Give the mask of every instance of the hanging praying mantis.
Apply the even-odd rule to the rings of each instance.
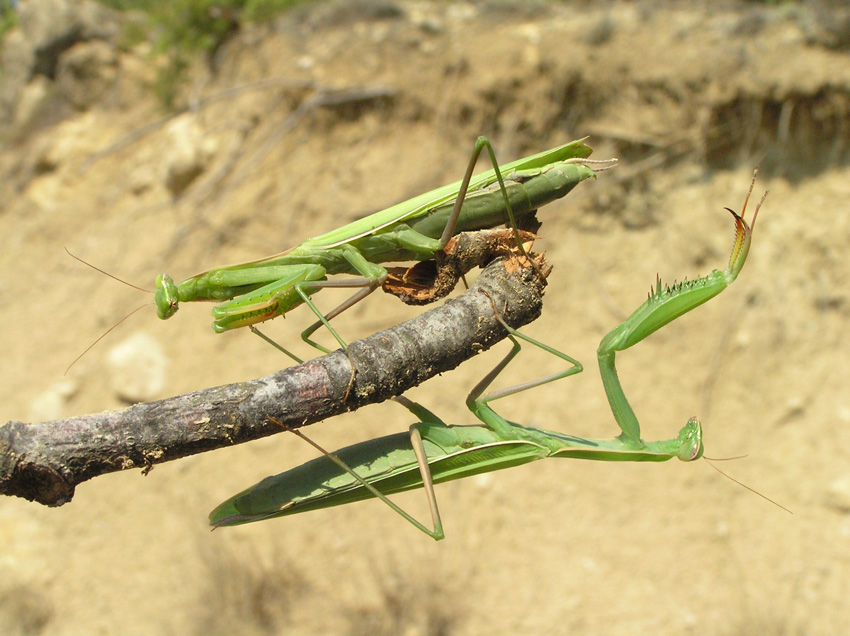
[[[445,537],[433,489],[434,484],[519,465],[549,457],[567,457],[605,461],[666,461],[674,457],[690,462],[703,456],[702,431],[699,420],[692,417],[673,440],[650,442],[642,440],[639,423],[624,394],[615,367],[615,353],[631,347],[664,326],[721,293],[736,279],[747,259],[756,218],[768,192],[760,199],[749,225],[744,218],[757,173],[756,169],[740,215],[726,207],[735,219],[735,239],[727,268],[693,280],[663,286],[659,277],[646,302],[603,338],[596,353],[606,395],[621,434],[613,439],[585,439],[561,433],[532,428],[505,419],[489,406],[491,401],[579,373],[583,366],[571,357],[510,328],[500,319],[514,344],[510,352],[470,393],[466,405],[484,425],[450,426],[422,406],[401,400],[420,420],[409,431],[356,444],[264,480],[220,504],[209,516],[213,527],[238,525],[378,497],[421,531],[438,540]],[[521,349],[519,339],[544,349],[572,365],[563,372],[483,395],[485,391]],[[386,495],[424,487],[431,511],[433,529],[429,529],[389,500]]]
[[[597,161],[587,160],[592,150],[580,140],[499,166],[490,142],[484,137],[479,137],[463,179],[458,182],[436,189],[306,241],[284,252],[262,259],[214,269],[191,277],[177,284],[165,273],[156,278],[155,302],[159,319],[167,319],[177,311],[180,303],[198,301],[225,301],[213,308],[213,330],[220,332],[247,326],[257,333],[254,325],[284,314],[302,303],[306,304],[319,319],[300,334],[305,342],[325,353],[330,351],[309,337],[323,324],[345,350],[346,344],[328,322],[378,288],[387,277],[387,270],[379,263],[392,261],[429,260],[458,232],[496,227],[508,222],[522,250],[516,224],[541,206],[564,196],[583,180],[594,176],[593,164],[599,171],[617,160]],[[327,287],[342,288],[360,288],[354,295],[326,314],[321,313],[309,296]],[[473,177],[472,173],[480,153],[486,148],[494,168]],[[352,273],[354,278],[329,281],[327,275]]]

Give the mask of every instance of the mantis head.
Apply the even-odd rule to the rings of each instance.
[[[769,191],[766,191],[757,205],[750,224],[745,221],[746,208],[754,187],[755,181],[758,174],[758,167],[756,167],[753,174],[753,178],[740,215],[729,208],[724,208],[733,215],[735,221],[736,235],[731,254],[728,268],[725,272],[728,284],[734,281],[740,271],[743,267],[747,257],[751,242],[752,234],[758,213]]]
[[[704,452],[704,447],[702,441],[702,430],[700,421],[696,417],[692,417],[685,426],[681,430],[678,437],[679,442],[677,456],[681,461],[692,461],[701,458]]]
[[[166,274],[162,274],[157,277],[155,284],[155,302],[157,309],[157,314],[159,318],[164,320],[169,318],[175,314],[178,309],[178,296],[177,287],[172,278]]]

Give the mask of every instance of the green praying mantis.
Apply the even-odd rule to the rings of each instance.
[[[515,466],[550,457],[566,457],[604,461],[662,462],[674,458],[690,462],[703,456],[702,429],[699,420],[692,417],[673,440],[648,442],[641,438],[640,425],[622,389],[615,367],[615,354],[634,345],[661,328],[719,294],[736,279],[747,259],[756,218],[768,192],[760,199],[749,225],[744,218],[757,173],[756,169],[740,215],[726,207],[735,219],[735,239],[727,268],[700,278],[664,286],[658,278],[647,299],[633,314],[603,338],[596,352],[603,384],[612,411],[621,433],[614,439],[589,439],[524,426],[504,419],[490,405],[491,401],[582,372],[582,364],[569,356],[512,329],[502,321],[513,343],[511,351],[470,393],[466,405],[483,424],[468,426],[449,426],[425,408],[408,401],[401,400],[420,420],[405,432],[356,444],[266,479],[220,504],[209,516],[213,527],[231,526],[344,504],[373,497],[379,498],[417,528],[437,540],[445,537],[433,489],[434,484]],[[570,368],[553,375],[485,394],[490,385],[521,349],[520,339],[541,348],[570,363]],[[386,497],[391,494],[424,487],[430,508],[433,528],[429,529]]]
[[[181,303],[197,301],[220,301],[213,309],[213,330],[220,332],[247,326],[260,335],[253,325],[284,314],[302,303],[307,305],[319,319],[300,334],[304,341],[327,354],[329,350],[309,337],[323,324],[344,350],[347,345],[328,322],[382,285],[388,272],[380,263],[394,261],[431,260],[455,233],[496,227],[508,222],[522,250],[516,224],[539,207],[564,196],[583,180],[595,176],[592,166],[603,169],[617,160],[597,161],[587,160],[592,150],[579,140],[498,167],[490,141],[479,136],[463,180],[426,193],[306,241],[284,252],[263,259],[212,269],[176,284],[166,273],[156,277],[155,302],[159,319],[166,319],[174,315]],[[339,306],[324,315],[310,300],[312,294],[329,287],[360,289]],[[474,165],[485,147],[495,168],[472,177]],[[328,275],[349,273],[356,277],[340,280],[327,280]],[[296,357],[272,341],[277,347],[298,361]]]

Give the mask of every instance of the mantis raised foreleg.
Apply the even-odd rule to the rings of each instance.
[[[729,209],[735,218],[736,238],[727,268],[689,282],[662,287],[659,281],[645,303],[603,339],[597,351],[604,389],[621,432],[617,438],[604,440],[583,438],[527,427],[504,419],[489,406],[490,401],[581,372],[579,362],[507,327],[514,345],[511,351],[472,391],[466,403],[483,425],[450,427],[424,408],[407,403],[420,420],[410,431],[356,444],[262,481],[218,506],[210,515],[210,522],[215,527],[235,525],[348,503],[373,497],[382,499],[422,531],[439,540],[444,535],[431,485],[530,462],[549,457],[567,457],[605,461],[665,461],[675,457],[687,462],[703,456],[700,421],[692,417],[673,440],[649,443],[641,439],[639,424],[623,392],[614,365],[614,353],[632,345],[716,295],[734,281],[746,261],[760,201],[749,225],[743,218],[752,189],[752,184],[740,216]],[[558,374],[484,395],[482,394],[520,350],[518,338],[544,349],[571,363],[571,367]],[[425,486],[431,507],[434,528],[430,530],[387,499],[387,495]]]

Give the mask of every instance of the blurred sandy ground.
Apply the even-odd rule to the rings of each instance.
[[[203,64],[194,69],[184,100],[267,78],[310,79],[325,89],[381,85],[396,92],[388,101],[313,110],[287,129],[290,115],[314,93],[290,86],[246,91],[181,116],[92,163],[91,157],[162,114],[145,85],[156,69],[143,49],[123,52],[107,41],[80,42],[62,54],[56,80],[34,76],[2,152],[0,284],[6,316],[0,419],[32,421],[123,406],[108,361],[111,349],[142,333],[165,362],[146,390],[154,398],[268,374],[285,364],[280,355],[248,333],[213,334],[207,306],[186,306],[172,321],[158,322],[151,307],[132,317],[63,376],[71,359],[146,297],[70,261],[63,248],[144,287],[162,270],[179,279],[211,266],[278,252],[295,242],[460,177],[476,135],[487,134],[504,162],[591,133],[596,158],[618,155],[622,166],[540,212],[544,248],[553,266],[544,316],[527,330],[584,361],[587,373],[499,404],[506,416],[533,425],[597,437],[616,433],[593,362],[599,338],[642,301],[657,273],[667,281],[726,267],[732,228],[723,206],[740,209],[754,164],[763,165],[757,191],[770,188],[747,267],[729,292],[618,358],[621,377],[650,440],[671,437],[692,414],[702,418],[710,457],[749,456],[721,467],[794,511],[793,517],[715,474],[706,464],[623,465],[549,461],[440,487],[438,493],[448,538],[436,544],[374,502],[209,534],[205,516],[221,500],[261,478],[313,457],[313,450],[286,435],[157,467],[143,480],[137,471],[105,476],[80,487],[73,502],[56,510],[13,499],[0,500],[0,631],[5,634],[640,634],[833,634],[850,621],[850,516],[848,357],[848,144],[850,67],[845,51],[815,36],[819,16],[797,6],[680,9],[655,3],[433,5],[416,3],[369,17],[356,5],[317,8],[282,19],[272,28],[246,28],[219,52],[216,76]],[[310,433],[328,449],[406,428],[410,419],[397,405],[380,405],[312,427]],[[466,393],[499,356],[491,352],[411,393],[450,422],[471,423],[462,403]],[[337,321],[340,332],[353,339],[413,316],[417,310],[377,294]],[[511,368],[510,383],[556,368],[559,361],[529,351]],[[268,330],[282,342],[295,342],[308,317],[297,311]],[[415,492],[399,501],[428,515]],[[93,87],[98,99],[80,104],[71,99]]]

